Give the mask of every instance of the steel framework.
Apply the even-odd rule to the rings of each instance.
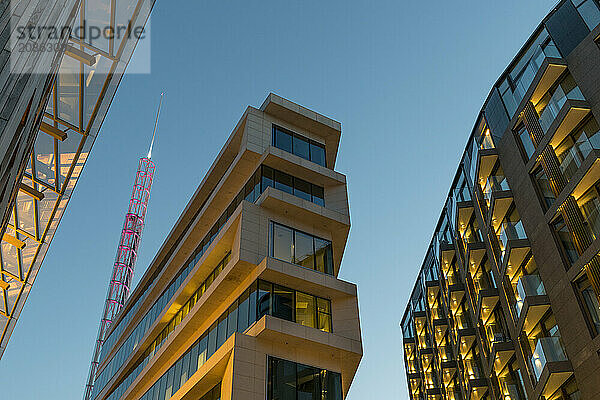
[[[163,97],[162,92],[156,116],[151,144],[147,156],[140,158],[132,193],[120,238],[114,265],[96,342],[84,395],[85,400],[91,399],[101,352],[107,334],[113,321],[123,307],[130,293],[132,279],[142,234],[155,170],[155,166],[151,159],[152,151],[158,124]]]

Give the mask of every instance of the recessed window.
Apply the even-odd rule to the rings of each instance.
[[[551,225],[561,245],[564,254],[568,260],[569,264],[573,264],[579,257],[579,255],[576,249],[571,232],[570,232],[565,223],[562,217],[563,216],[559,216]]]
[[[313,140],[275,125],[273,125],[273,145],[278,148],[293,154],[322,166],[326,166],[326,153],[324,145]]]
[[[272,223],[272,241],[271,254],[273,258],[292,263],[328,274],[333,276],[333,267],[332,246],[331,241],[320,238],[276,223]]]
[[[528,131],[523,124],[522,124],[517,127],[516,134],[521,144],[523,151],[526,163],[531,157],[535,151],[535,146],[532,139],[531,135]]]
[[[341,382],[341,375],[338,373],[285,360],[269,356],[268,365],[267,400],[342,400],[343,396]]]
[[[552,205],[556,199],[550,182],[544,170],[541,165],[533,171],[532,176],[539,193],[543,205],[544,210],[548,210]]]
[[[587,321],[590,327],[594,337],[600,333],[600,304],[598,295],[594,290],[588,278],[587,274],[585,274],[575,282],[575,287]]]

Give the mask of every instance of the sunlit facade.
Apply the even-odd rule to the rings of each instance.
[[[407,382],[411,399],[572,400],[600,398],[600,216],[600,71],[600,7],[594,0],[562,0],[546,17],[494,86],[484,105],[469,139],[402,320],[403,346]]]
[[[11,131],[4,130],[0,134],[30,145],[22,149],[10,149],[3,155],[13,169],[10,181],[2,187],[4,220],[4,232],[0,248],[0,358],[3,353],[59,223],[75,187],[123,74],[137,43],[136,35],[123,35],[104,40],[77,36],[84,31],[75,29],[59,45],[56,52],[43,51],[42,62],[11,71],[13,77],[30,77],[38,81],[29,81],[12,93],[2,92],[1,102],[16,103],[13,113],[24,122]],[[40,2],[42,9],[29,9],[38,2],[13,1],[10,8],[5,5],[4,13],[27,16],[26,24],[32,22],[31,12],[41,12],[40,26],[91,25],[103,27],[125,25],[131,21],[131,27],[144,27],[155,0],[118,0],[114,1],[82,0],[83,1]],[[48,3],[62,10],[63,18],[47,19]],[[25,104],[22,112],[18,104]]]
[[[270,93],[260,108],[248,107],[108,333],[101,355],[92,397],[97,400],[138,399],[150,400],[183,399],[341,400],[345,398],[362,356],[362,348],[356,285],[337,278],[350,227],[346,177],[334,170],[341,130],[338,122]]]

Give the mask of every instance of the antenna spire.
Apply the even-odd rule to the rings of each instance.
[[[159,103],[154,126],[152,139],[147,157],[149,159],[151,159],[151,156],[154,142],[156,133],[158,126],[160,111],[164,94],[164,92],[161,92],[161,95]]]

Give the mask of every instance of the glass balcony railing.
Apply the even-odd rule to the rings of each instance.
[[[560,337],[544,337],[537,340],[536,346],[533,354],[531,360],[535,375],[538,381],[543,370],[547,363],[551,362],[566,361],[567,359],[562,345],[560,341]]]
[[[511,379],[504,378],[500,378],[501,389],[504,397],[501,398],[504,400],[527,400],[520,394],[519,387],[515,381],[511,377]]]
[[[485,331],[489,344],[492,345],[495,343],[501,343],[507,341],[507,336],[504,332],[501,325],[496,323],[492,323],[485,326]]]
[[[465,329],[472,328],[473,326],[469,317],[464,314],[460,314],[455,316],[455,321],[457,329]]]
[[[482,372],[482,369],[479,363],[474,359],[463,359],[464,364],[465,378],[467,380],[481,379],[484,375]]]
[[[546,294],[544,286],[542,280],[538,274],[534,274],[530,275],[525,275],[520,277],[517,282],[516,299],[515,307],[518,315],[519,317],[525,300],[528,296],[533,296],[544,295]]]
[[[454,354],[453,356],[452,346],[446,345],[447,346],[442,346],[438,347],[438,350],[440,358],[442,362],[450,361],[454,360]]]
[[[594,201],[589,201],[586,205],[582,210],[584,217],[584,225],[594,239],[598,238],[600,235],[600,203],[597,199]]]
[[[506,179],[504,175],[491,175],[487,180],[485,185],[483,189],[483,194],[489,208],[490,203],[490,199],[493,192],[501,191],[506,190],[511,190]]]
[[[555,92],[549,100],[546,106],[540,114],[539,121],[545,134],[547,132],[550,126],[567,100],[586,100],[577,85],[567,93],[565,93],[562,87],[558,86]]]
[[[536,47],[531,49],[533,52],[532,56],[527,66],[523,71],[514,81],[514,96],[517,104],[520,102],[527,91],[530,85],[546,57],[561,58],[561,56],[558,50],[554,44],[551,42],[543,46],[538,44]]]
[[[497,233],[498,238],[502,253],[502,257],[504,257],[504,253],[506,249],[509,240],[523,239],[527,238],[521,219],[515,223],[508,221],[503,221]]]

